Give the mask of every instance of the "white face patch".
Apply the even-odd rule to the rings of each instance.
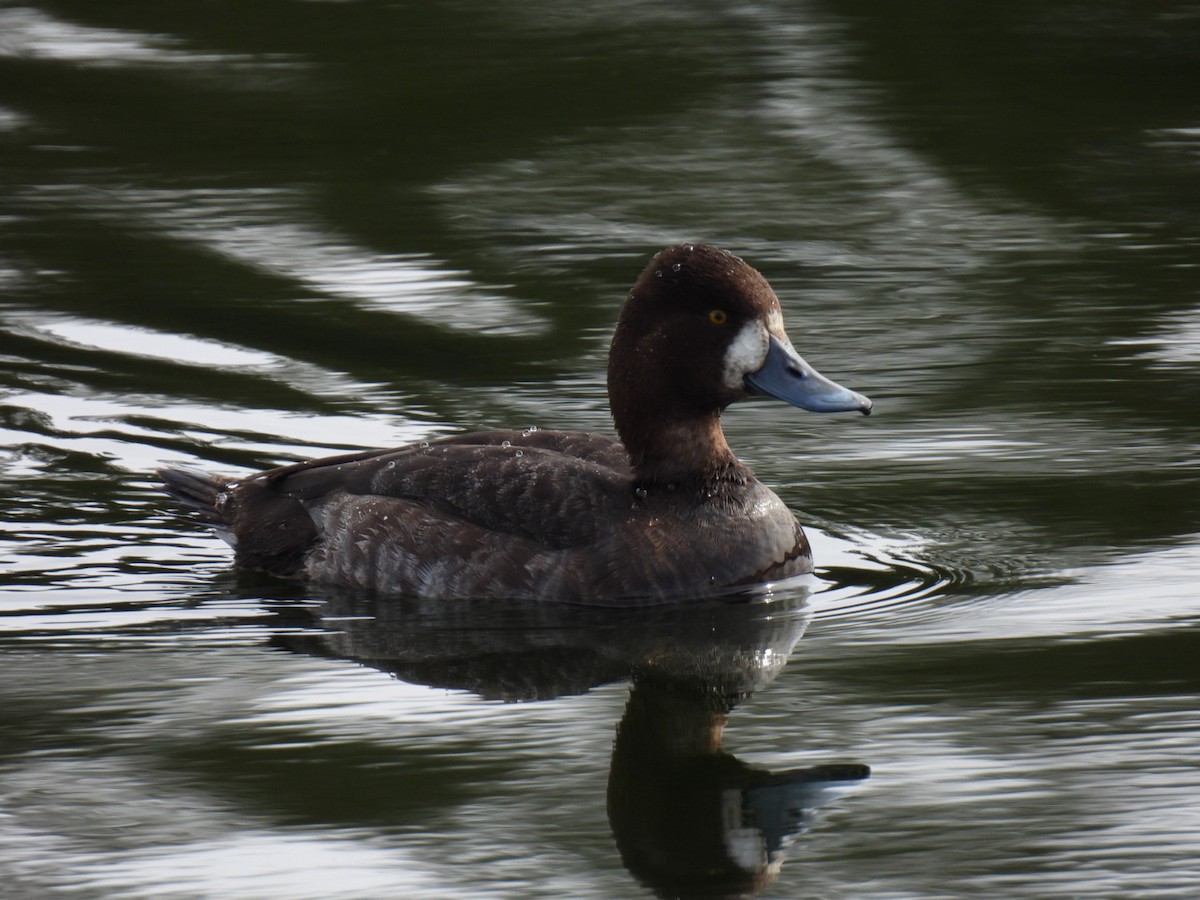
[[[752,320],[743,325],[728,347],[724,359],[723,384],[730,389],[737,391],[743,390],[743,380],[747,374],[760,370],[765,362],[769,347],[769,333],[765,324],[757,320]]]
[[[776,307],[771,309],[768,314],[766,324],[769,331],[777,336],[781,337],[785,335],[783,319],[780,309]]]

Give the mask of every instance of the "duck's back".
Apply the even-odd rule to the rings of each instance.
[[[565,578],[572,552],[598,546],[631,497],[631,476],[619,443],[595,435],[542,431],[480,433],[414,446],[345,463],[285,474],[280,489],[300,499],[319,533],[305,561],[305,575],[316,581],[427,596],[531,596],[537,593],[577,595],[579,590],[554,586],[553,580]]]
[[[593,542],[601,522],[612,515],[628,492],[632,476],[621,445],[613,439],[587,433],[526,430],[479,432],[378,452],[299,464],[263,473],[275,491],[300,500],[316,516],[328,515],[333,508],[353,509],[360,522],[374,502],[399,500],[417,504],[434,514],[501,534],[530,540],[549,549],[561,549]]]

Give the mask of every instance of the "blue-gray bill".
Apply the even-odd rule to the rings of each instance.
[[[750,393],[766,395],[804,409],[817,412],[861,411],[865,416],[871,413],[872,403],[868,398],[828,379],[803,360],[790,345],[771,335],[767,358],[760,370],[745,375],[744,382]]]

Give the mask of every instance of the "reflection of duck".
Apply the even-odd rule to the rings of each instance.
[[[623,309],[612,342],[608,371],[610,403],[620,442],[599,435],[534,430],[469,434],[397,449],[359,453],[285,466],[239,480],[170,469],[161,472],[170,494],[198,511],[235,545],[237,564],[319,582],[416,596],[549,598],[617,603],[633,598],[693,596],[739,585],[760,584],[813,570],[808,541],[790,510],[735,457],[723,437],[719,419],[726,405],[758,393],[815,411],[871,411],[871,401],[822,377],[797,355],[784,332],[778,299],[761,274],[733,255],[706,245],[678,245],[658,254],[638,279]]]
[[[786,840],[799,831],[826,787],[865,779],[869,771],[862,765],[828,765],[773,774],[747,765],[720,749],[728,711],[778,676],[809,621],[805,592],[796,589],[767,602],[712,600],[635,611],[500,601],[488,604],[335,595],[317,613],[322,631],[281,635],[274,642],[297,652],[350,659],[413,682],[470,690],[489,699],[532,700],[584,692],[595,685],[633,676],[633,686],[613,749],[608,790],[609,818],[622,859],[633,874],[666,897],[749,895],[777,877]]]
[[[770,682],[783,667],[808,622],[807,591],[797,586],[767,602],[712,598],[694,603],[634,609],[615,609],[497,600],[486,603],[381,596],[340,591],[325,596],[315,613],[307,607],[282,606],[277,611],[303,630],[273,638],[275,644],[311,655],[350,659],[415,683],[468,690],[486,698],[512,701],[546,699],[585,692],[591,687],[627,678],[635,669],[671,672],[673,677],[699,679],[723,695],[740,696]]]
[[[858,782],[869,776],[869,768],[858,764],[831,764],[775,773],[752,767],[721,750],[722,734],[735,699],[694,680],[678,681],[655,674],[635,679],[614,747],[608,790],[609,818],[625,867],[664,898],[745,897],[757,893],[779,875],[786,841],[805,826],[805,819],[830,788]]]

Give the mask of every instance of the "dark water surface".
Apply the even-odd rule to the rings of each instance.
[[[1200,5],[1193,3],[646,3],[120,2],[7,0],[0,4],[0,875],[6,896],[553,898],[680,896],[850,897],[1193,897],[1200,889],[1200,613]],[[609,429],[602,367],[622,296],[652,251],[674,240],[709,240],[742,254],[776,285],[795,344],[825,372],[876,400],[873,418],[813,416],[778,404],[749,403],[727,415],[729,442],[810,524],[820,577],[755,602],[627,613],[432,604],[321,594],[230,571],[224,544],[171,512],[148,473],[175,463],[238,471],[334,451],[395,444],[482,426]]]

